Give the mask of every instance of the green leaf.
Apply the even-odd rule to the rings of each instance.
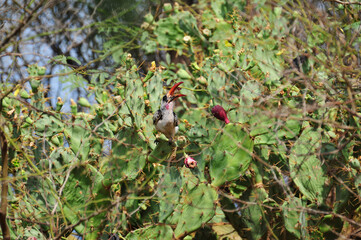
[[[79,223],[80,218],[86,218],[95,213],[100,212],[84,222],[82,221],[77,225],[75,227],[76,231],[84,235],[85,239],[98,239],[100,233],[103,229],[105,224],[104,219],[107,213],[107,211],[101,211],[109,206],[110,202],[108,198],[110,197],[108,190],[103,186],[103,177],[93,166],[86,164],[88,165],[79,166],[73,169],[70,174],[65,185],[63,193],[64,203],[63,209],[66,218],[72,224]]]
[[[304,129],[301,135],[294,145],[291,149],[291,153],[289,159],[290,172],[291,177],[302,193],[310,200],[314,202],[320,203],[324,202],[328,194],[329,190],[329,185],[327,184],[330,180],[328,178],[326,174],[327,172],[325,164],[322,163],[318,156],[318,150],[321,146],[321,133],[318,131],[314,131],[311,127],[307,127],[309,128]]]
[[[182,180],[178,169],[174,167],[167,168],[163,167],[161,172],[164,176],[160,178],[157,191],[158,191],[158,195],[160,203],[159,204],[159,222],[165,222],[169,215],[174,211],[175,207],[179,202],[180,194],[180,189],[182,185]]]
[[[89,158],[88,157],[90,149],[90,141],[91,133],[87,126],[88,123],[85,120],[81,119],[76,119],[72,127],[64,129],[64,133],[68,140],[70,144],[70,148],[77,157],[78,155],[81,160],[85,160]]]
[[[49,137],[61,132],[64,130],[64,123],[54,116],[44,115],[40,118],[40,119],[35,121],[35,132],[38,136],[42,136]]]
[[[144,228],[140,228],[134,231],[129,233],[125,238],[127,240],[149,239],[172,239],[173,237],[173,231],[171,227],[167,225],[155,225],[148,227]]]
[[[357,174],[357,175],[354,182],[355,184],[356,189],[359,196],[361,196],[361,174]]]
[[[176,238],[186,233],[189,233],[194,231],[201,227],[203,223],[205,223],[212,219],[215,213],[215,207],[217,196],[217,192],[212,188],[202,183],[190,190],[182,194],[179,206],[174,213],[178,215],[177,220],[177,225],[174,231]],[[180,212],[177,211],[178,208]]]
[[[173,152],[173,148],[169,143],[168,141],[162,139],[158,139],[159,142],[152,152],[149,155],[148,161],[152,163],[159,163],[168,164],[164,161],[168,160]]]
[[[270,83],[275,84],[277,85],[283,73],[283,68],[281,64],[281,59],[276,56],[274,52],[258,46],[254,53],[254,56],[257,61],[257,63],[263,73],[266,76],[265,81]]]
[[[155,29],[154,32],[157,37],[157,41],[159,44],[173,48],[178,48],[183,49],[183,47],[182,40],[185,34],[182,30],[177,23],[177,19],[172,17],[167,17],[169,18],[164,18],[159,20]]]
[[[282,210],[285,227],[285,228],[296,237],[299,239],[305,239],[309,238],[308,234],[307,225],[307,213],[301,209],[305,208],[304,207],[302,203],[301,199],[300,199],[296,197],[292,197],[292,198],[285,201],[284,202],[282,206],[283,212]]]
[[[224,225],[214,225],[212,226],[212,230],[216,233],[220,240],[221,239],[227,239],[238,240],[242,240],[242,239],[238,234],[232,225],[228,223],[229,224],[225,223]]]
[[[128,75],[126,77],[132,79],[128,81],[127,80],[127,85],[125,89],[125,97],[126,101],[125,104],[127,107],[129,114],[130,114],[134,124],[139,128],[141,128],[143,124],[143,115],[145,110],[144,95],[143,83],[142,82],[136,74],[135,72],[128,71],[126,75]]]
[[[78,65],[81,65],[81,62],[76,58],[71,56],[67,56],[66,59],[69,60],[76,62]]]
[[[266,227],[266,223],[268,220],[265,214],[265,210],[263,206],[263,202],[268,196],[264,188],[255,188],[248,192],[241,199],[247,202],[257,203],[253,204],[240,205],[241,209],[240,213],[242,217],[242,221],[245,227],[247,227],[250,231],[246,233],[247,239],[259,239],[263,236],[267,229]]]
[[[112,155],[108,163],[104,165],[108,171],[106,174],[106,178],[114,182],[117,182],[125,180],[134,180],[143,169],[146,163],[147,152],[148,152],[146,143],[142,140],[134,129],[129,128],[125,128],[120,131],[118,138],[119,142],[113,141],[112,148]]]
[[[225,182],[234,180],[242,176],[248,168],[252,158],[251,154],[253,150],[253,142],[250,138],[248,134],[244,131],[241,125],[231,123],[226,125],[222,132],[217,136],[211,147],[214,153],[212,158],[210,162],[210,173],[213,186],[222,186]]]
[[[218,23],[216,23],[216,28],[211,38],[210,37],[210,41],[215,42],[219,41],[224,42],[225,39],[230,39],[234,37],[234,31],[231,24],[228,23],[223,20],[222,20]]]
[[[157,73],[155,73],[151,80],[147,82],[147,91],[149,98],[149,103],[151,107],[152,112],[154,113],[160,108],[161,98],[164,94],[162,77],[161,74]]]
[[[190,79],[192,78],[187,71],[183,69],[179,69],[177,73],[178,76],[183,79]]]

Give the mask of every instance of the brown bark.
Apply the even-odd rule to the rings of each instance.
[[[8,175],[8,144],[4,133],[1,128],[0,131],[1,153],[2,166],[2,170],[1,179],[2,179],[1,186],[1,195],[0,216],[0,223],[4,240],[10,240],[10,233],[9,228],[6,221],[7,214],[8,196],[8,183],[7,179]]]

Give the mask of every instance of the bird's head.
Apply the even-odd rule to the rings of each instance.
[[[172,109],[173,107],[173,101],[178,98],[187,95],[181,94],[174,94],[175,90],[177,89],[179,85],[183,83],[184,82],[181,82],[177,83],[171,88],[167,94],[163,96],[162,101],[162,102],[161,106],[166,108],[167,109]]]

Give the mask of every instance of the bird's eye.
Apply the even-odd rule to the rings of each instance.
[[[167,101],[167,96],[165,95],[164,94],[163,101]]]

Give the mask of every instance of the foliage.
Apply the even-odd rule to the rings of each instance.
[[[358,4],[325,3],[333,12],[322,12],[319,18],[312,18],[315,10],[306,2],[288,3],[278,0],[277,5],[263,1],[203,1],[191,7],[180,4],[165,4],[162,16],[146,16],[147,25],[140,38],[143,42],[140,47],[145,53],[154,54],[165,51],[165,59],[150,67],[145,77],[140,77],[138,65],[124,49],[110,47],[103,57],[111,55],[117,65],[114,73],[88,70],[90,81],[86,83],[77,70],[69,70],[62,76],[67,81],[81,81],[78,86],[86,85],[87,97],[72,101],[70,112],[62,112],[63,100],[59,98],[55,109],[48,105],[45,69],[35,64],[28,66],[29,77],[17,84],[6,82],[1,85],[1,142],[8,142],[9,176],[2,176],[9,181],[7,222],[13,240],[18,236],[34,236],[38,239],[58,239],[69,236],[73,231],[87,239],[108,238],[112,236],[120,236],[126,239],[140,239],[201,238],[202,234],[219,238],[223,236],[252,239],[284,238],[313,239],[333,239],[339,236],[351,237],[360,226],[360,113],[359,57],[356,50],[361,40],[356,28]],[[172,146],[153,129],[152,114],[159,108],[160,98],[166,92],[164,88],[179,80],[185,81],[180,91],[187,95],[179,100],[175,110],[180,120],[178,139]],[[230,123],[225,124],[212,116],[210,108],[218,104],[226,109]],[[183,163],[187,155],[199,162],[194,169],[187,168]],[[179,63],[181,57],[190,64]]]

